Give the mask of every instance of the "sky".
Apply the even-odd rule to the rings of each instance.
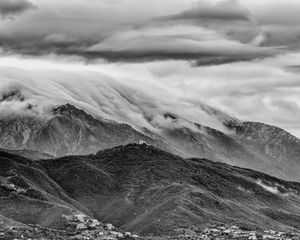
[[[298,15],[300,11],[300,1],[292,0],[138,0],[0,0],[0,112],[2,116],[16,112],[27,113],[29,104],[31,112],[40,116],[50,106],[69,102],[103,117],[139,126],[152,127],[156,125],[169,124],[161,116],[166,112],[174,113],[192,121],[222,130],[221,120],[212,114],[212,108],[217,109],[227,115],[246,121],[259,121],[278,126],[300,137],[300,19]]]

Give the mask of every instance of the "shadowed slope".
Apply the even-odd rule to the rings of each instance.
[[[203,227],[210,223],[221,222],[250,226],[258,228],[263,227],[270,227],[280,229],[286,229],[292,227],[300,228],[298,220],[300,215],[300,184],[280,180],[258,172],[234,167],[201,159],[184,159],[150,146],[145,145],[129,145],[101,151],[94,155],[66,157],[52,160],[41,161],[42,166],[48,171],[50,177],[56,181],[70,196],[91,210],[97,218],[143,234],[165,234],[171,232],[180,227]]]
[[[46,174],[39,164],[36,163],[31,160],[4,152],[0,152],[0,214],[7,218],[23,223],[39,224],[50,227],[59,228],[65,228],[61,214],[66,214],[80,210],[89,213],[87,209],[69,197],[65,191]]]

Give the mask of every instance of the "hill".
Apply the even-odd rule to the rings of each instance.
[[[79,213],[84,213],[103,222],[109,222],[127,231],[132,231],[144,235],[172,235],[177,234],[177,230],[194,228],[202,229],[213,224],[227,224],[256,229],[269,228],[283,230],[300,229],[300,184],[281,180],[256,171],[234,167],[225,164],[212,162],[205,159],[184,159],[148,145],[132,144],[104,150],[92,155],[82,156],[71,156],[53,159],[34,161],[4,152],[0,152],[0,171],[1,181],[0,214],[6,218],[22,223],[39,224],[43,226],[59,229],[67,227],[62,216]]]

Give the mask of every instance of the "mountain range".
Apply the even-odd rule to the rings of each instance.
[[[100,150],[133,143],[145,142],[166,151],[185,158],[204,158],[219,162],[260,171],[279,178],[291,181],[300,181],[300,140],[282,129],[277,127],[257,122],[243,122],[234,118],[226,117],[222,122],[225,130],[222,131],[198,124],[171,113],[165,113],[162,117],[172,123],[168,126],[158,126],[154,129],[142,128],[137,128],[124,123],[120,123],[91,114],[70,104],[67,104],[51,108],[47,117],[25,116],[15,115],[8,118],[0,118],[0,147],[12,151],[19,151],[20,155],[37,159],[41,158],[60,157],[68,155],[82,155],[94,153]]]
[[[192,229],[198,231],[210,226],[236,225],[244,229],[274,229],[282,231],[300,231],[300,140],[280,128],[257,122],[244,122],[210,109],[208,110],[223,123],[223,129],[216,129],[196,123],[168,111],[160,116],[170,124],[156,125],[149,118],[149,123],[154,128],[138,127],[104,118],[69,104],[52,107],[45,116],[15,114],[0,119],[0,229],[11,229],[11,226],[19,226],[15,232],[22,236],[30,229],[32,233],[26,236],[35,235],[37,231],[44,236],[67,236],[76,232],[70,232],[70,223],[65,219],[73,219],[79,227],[78,216],[84,216],[85,221],[90,224],[96,221],[113,224],[123,231],[129,231],[144,236],[175,236],[184,230]],[[123,234],[101,228],[94,230],[89,235],[105,231],[110,234]]]

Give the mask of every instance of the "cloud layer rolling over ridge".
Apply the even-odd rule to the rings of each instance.
[[[150,122],[164,124],[160,116],[165,112],[173,112],[193,121],[219,129],[223,128],[220,122],[205,112],[203,106],[212,106],[240,119],[266,122],[286,129],[300,137],[300,63],[300,31],[298,13],[300,4],[297,0],[251,1],[165,0],[76,0],[68,1],[54,0],[50,1],[28,0],[2,0],[0,4],[0,47],[1,51],[0,64],[0,112],[9,114],[10,110],[21,111],[30,103],[38,115],[47,106],[69,102],[101,116],[145,127]],[[11,91],[16,94],[9,95]]]
[[[130,124],[139,129],[146,127],[150,129],[170,124],[169,120],[164,119],[164,114],[169,113],[176,114],[199,123],[218,129],[223,130],[222,124],[215,116],[211,116],[208,112],[209,107],[203,109],[204,104],[198,99],[190,98],[179,92],[177,89],[168,87],[167,84],[161,83],[149,69],[145,67],[126,65],[117,66],[113,64],[104,64],[100,67],[95,68],[91,66],[80,67],[76,70],[71,69],[73,66],[68,64],[64,67],[51,62],[53,69],[28,69],[25,65],[25,69],[18,69],[10,67],[0,67],[2,74],[2,80],[0,86],[0,100],[0,112],[2,117],[18,114],[29,115],[40,117],[46,117],[51,107],[67,103],[71,103],[78,107],[83,109],[90,113],[100,117]],[[39,83],[43,78],[43,84]],[[35,64],[41,63],[36,60]],[[141,78],[136,78],[139,74]]]

